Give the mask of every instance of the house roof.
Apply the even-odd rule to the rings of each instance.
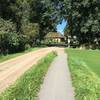
[[[44,37],[47,38],[64,38],[64,36],[60,33],[54,32],[50,32]]]

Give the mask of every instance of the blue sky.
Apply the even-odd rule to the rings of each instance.
[[[63,19],[62,23],[57,25],[57,32],[59,32],[63,34],[64,33],[64,29],[67,24],[68,23],[64,20]]]

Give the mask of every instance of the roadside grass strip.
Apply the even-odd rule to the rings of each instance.
[[[74,51],[72,51],[67,49],[68,57],[68,61],[72,77],[72,81],[75,93],[75,96],[76,100],[100,100],[100,79],[97,74],[92,71],[90,67],[87,66],[86,62],[85,62],[81,59],[80,59],[71,53]]]
[[[40,60],[39,60],[37,64],[33,66],[20,77],[15,83],[2,93],[0,95],[0,100],[36,100],[38,92],[39,92],[41,84],[43,83],[44,77],[47,72],[50,65],[53,60],[57,55],[57,53],[56,52],[52,52],[50,53],[45,57]]]

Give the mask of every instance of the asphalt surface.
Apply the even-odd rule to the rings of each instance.
[[[66,53],[64,52],[64,48],[60,48],[56,50],[58,54],[58,55],[54,60],[51,65],[46,76],[44,80],[43,85],[41,85],[41,89],[38,96],[37,100],[75,100],[74,98],[74,94],[73,90],[72,83],[69,70],[68,66],[67,57]]]

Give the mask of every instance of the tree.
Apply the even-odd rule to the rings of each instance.
[[[56,12],[57,14],[57,10],[55,10],[55,6],[52,4],[55,4],[51,1],[53,0],[40,0],[42,1],[36,0],[32,0],[31,4],[30,2],[32,10],[31,17],[31,22],[33,22],[38,23],[39,27],[39,36],[40,40],[43,39],[46,34],[50,31],[55,31],[57,23],[55,19],[56,19],[57,15]]]
[[[72,37],[75,36],[76,36],[81,46],[81,44],[86,44],[92,46],[90,45],[94,44],[94,41],[99,39],[96,38],[100,38],[100,16],[99,18],[100,14],[100,8],[99,4],[100,4],[97,0],[81,0],[73,1],[75,0],[68,1],[70,0],[64,0],[68,2],[69,2],[67,8],[64,9],[68,9],[66,13],[66,16],[68,13],[68,17],[64,17],[68,20],[69,26],[67,27],[70,31],[70,33]],[[99,40],[98,43],[99,45]]]
[[[79,46],[86,44],[86,45],[91,46],[95,45],[96,47],[100,47],[100,5],[99,7],[100,3],[99,0],[0,0],[0,17],[5,20],[9,20],[15,24],[16,28],[16,34],[21,35],[26,35],[27,37],[31,37],[31,39],[27,40],[30,42],[28,43],[33,42],[32,39],[35,40],[37,39],[37,35],[39,40],[45,39],[44,38],[44,37],[48,32],[52,31],[56,31],[56,25],[62,21],[64,19],[68,21],[68,27],[67,25],[65,30],[66,34],[68,32],[67,36],[70,36],[73,41],[75,36],[76,38]],[[13,32],[12,30],[11,34]]]
[[[8,52],[9,52],[8,47],[10,50],[10,45],[12,49],[12,45],[14,48],[16,44],[16,47],[18,45],[18,41],[17,37],[18,37],[16,33],[15,24],[10,21],[11,20],[6,20],[6,21],[1,18],[0,19],[0,53],[5,52],[3,53]]]

